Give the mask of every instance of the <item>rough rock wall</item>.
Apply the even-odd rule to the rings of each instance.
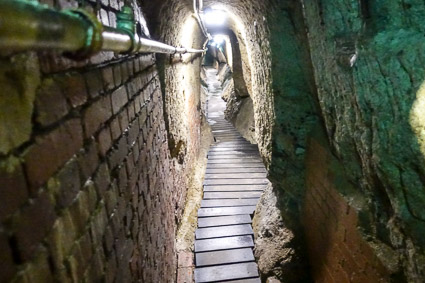
[[[235,127],[243,137],[252,143],[256,144],[254,109],[253,102],[248,91],[248,85],[250,90],[252,86],[245,81],[245,77],[250,76],[250,71],[243,62],[248,60],[246,53],[242,56],[242,52],[246,52],[245,48],[240,45],[238,39],[233,31],[229,29],[228,35],[233,56],[232,61],[232,75],[229,80],[224,82],[223,90],[223,98],[226,102],[225,118],[232,122]]]
[[[160,75],[163,88],[164,103],[166,124],[168,132],[169,146],[172,156],[179,162],[182,172],[186,170],[186,166],[194,164],[194,160],[197,156],[200,143],[201,101],[200,93],[201,85],[201,62],[202,56],[199,54],[185,54],[170,57],[161,55],[157,55],[160,68]],[[201,49],[203,45],[204,40],[197,22],[192,15],[192,8],[191,1],[164,1],[161,3],[149,3],[155,6],[156,14],[152,16],[160,19],[160,23],[152,26],[154,37],[168,44]]]
[[[303,250],[296,246],[300,241],[294,241],[294,234],[292,230],[288,228],[282,216],[276,192],[270,183],[265,190],[257,206],[255,215],[253,221],[253,226],[255,241],[254,253],[256,258],[263,282],[279,282],[283,283],[302,282],[311,282],[309,271],[304,259],[305,255],[299,252]]]
[[[139,282],[174,282],[176,268],[175,245],[176,222],[181,215],[186,187],[185,178],[189,170],[190,154],[196,151],[197,122],[196,97],[188,96],[189,114],[192,121],[188,156],[180,166],[169,151],[160,80],[154,55],[116,56],[112,53],[104,53],[82,62],[73,62],[55,53],[37,54],[29,53],[0,59],[0,198],[2,202],[0,209],[0,282],[6,282],[14,278],[15,282]],[[104,24],[115,26],[115,14],[123,1],[90,1],[82,1],[96,12]],[[79,1],[44,1],[55,7],[75,7]],[[137,9],[138,20],[144,21]]]
[[[303,1],[305,20],[309,31],[308,37],[320,105],[332,151],[341,163],[348,178],[354,187],[354,191],[338,188],[348,199],[360,194],[365,205],[359,212],[359,225],[366,235],[397,255],[399,262],[394,272],[401,272],[409,282],[420,282],[424,281],[425,213],[424,205],[425,197],[424,183],[425,169],[424,156],[420,149],[423,145],[423,105],[421,101],[424,70],[423,57],[424,44],[423,40],[424,24],[421,15],[425,10],[425,4],[420,1],[326,1]]]
[[[304,22],[300,3],[293,1],[284,1],[286,2],[274,5],[270,16],[271,50],[272,68],[275,120],[272,132],[272,160],[269,175],[272,182],[276,188],[280,188],[279,197],[286,224],[294,229],[300,229],[298,219],[305,190],[304,171],[304,161],[307,135],[318,118],[316,107],[314,82],[312,73]]]

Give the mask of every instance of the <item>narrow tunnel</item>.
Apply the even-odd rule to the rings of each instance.
[[[324,0],[316,1],[294,0],[145,0],[0,0],[0,282],[283,282],[425,282],[425,149],[424,24],[425,2],[412,0]]]

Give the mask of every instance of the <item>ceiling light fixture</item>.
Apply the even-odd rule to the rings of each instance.
[[[225,11],[221,10],[209,9],[211,10],[206,10],[204,13],[204,20],[207,26],[222,26],[226,23],[227,15]]]

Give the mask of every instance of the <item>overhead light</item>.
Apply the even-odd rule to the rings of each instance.
[[[213,35],[213,44],[217,46],[219,46],[223,44],[225,40],[225,35],[219,34],[215,34],[217,35]]]
[[[227,15],[225,11],[221,10],[209,9],[211,10],[206,10],[204,14],[204,20],[206,25],[209,26],[223,26],[226,22]]]

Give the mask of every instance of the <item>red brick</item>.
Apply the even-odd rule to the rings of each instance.
[[[135,57],[133,61],[134,69],[134,73],[137,74],[140,70],[140,64],[139,59],[137,56],[136,59]]]
[[[68,100],[71,106],[75,107],[83,105],[87,100],[87,91],[84,78],[81,74],[77,73],[73,73],[71,74],[67,74],[60,78],[62,90],[65,96]]]
[[[26,180],[23,171],[22,166],[18,159],[14,157],[11,157],[7,159],[0,162],[0,200],[4,200],[0,206],[0,223],[8,216],[13,213],[27,200],[28,196],[28,192]]]
[[[72,220],[74,231],[78,237],[82,235],[85,231],[85,227],[88,226],[88,220],[91,214],[91,210],[89,196],[87,191],[80,191],[72,204],[69,208],[70,215]]]
[[[79,166],[83,182],[92,176],[97,167],[99,163],[99,159],[96,147],[94,140],[91,140],[86,146],[84,149],[80,151],[80,155],[78,159]]]
[[[110,125],[111,129],[112,140],[114,140],[118,139],[121,135],[122,133],[120,127],[120,123],[118,117],[117,117],[112,120]]]
[[[99,152],[103,157],[105,157],[107,152],[111,149],[112,145],[112,140],[110,131],[109,127],[104,127],[99,133],[97,137],[97,140]]]
[[[35,144],[32,145],[24,155],[26,171],[31,190],[34,192],[47,181],[50,176],[56,171],[82,147],[83,142],[81,125],[79,119],[72,119],[67,121],[47,135],[37,137]]]
[[[20,214],[16,224],[15,235],[19,256],[21,261],[26,261],[31,259],[38,246],[52,227],[56,218],[54,206],[46,192],[43,192],[29,205],[23,208],[22,212]]]
[[[136,141],[139,136],[140,129],[139,124],[137,119],[129,126],[128,137],[128,142],[129,146],[132,146]]]
[[[72,160],[66,164],[61,170],[58,174],[57,178],[59,182],[59,189],[57,199],[57,203],[60,208],[64,208],[69,206],[73,201],[77,195],[81,188],[81,183],[79,173],[79,169],[76,160]]]
[[[88,137],[92,136],[101,126],[104,123],[112,116],[111,108],[111,104],[109,96],[101,97],[101,98],[89,106],[84,112],[84,120],[85,136]]]
[[[96,98],[101,93],[103,93],[105,87],[102,79],[102,75],[100,71],[101,70],[96,69],[88,72],[84,74],[85,79],[88,90],[88,92],[91,98]]]
[[[146,69],[154,64],[154,55],[150,54],[148,55],[143,55],[139,57],[140,69],[141,70],[146,70]]]
[[[141,109],[141,96],[140,94],[136,96],[134,102],[135,100],[135,111],[136,115],[138,115]]]
[[[136,118],[135,107],[135,101],[133,100],[130,104],[127,109],[128,111],[129,121],[131,122]]]
[[[91,262],[88,266],[88,271],[86,271],[87,276],[84,281],[87,282],[105,282],[103,272],[105,268],[105,265],[106,261],[104,256],[103,249],[100,248],[95,251]]]
[[[94,178],[95,185],[98,191],[98,194],[102,199],[104,194],[108,189],[111,183],[108,167],[106,163],[102,163],[99,167],[99,168]]]
[[[188,251],[182,251],[178,253],[178,267],[192,267],[194,266],[193,253],[194,252]]]
[[[121,72],[121,64],[118,64],[114,66],[113,69],[114,82],[116,87],[121,85],[123,81],[122,79]]]
[[[121,86],[111,94],[112,105],[112,109],[114,114],[117,114],[123,106],[127,103],[128,99],[127,97],[126,88],[123,86]]]
[[[10,248],[8,238],[5,234],[0,231],[0,259],[1,267],[0,278],[0,282],[10,282],[17,270],[14,262],[12,254],[12,250]]]
[[[145,106],[143,106],[140,112],[139,117],[139,124],[141,128],[146,125],[147,117],[148,117],[147,112],[147,107]]]
[[[102,74],[102,75],[104,86],[107,89],[105,90],[110,90],[114,88],[114,79],[113,74],[112,67],[106,67],[101,70]]]
[[[191,283],[194,281],[193,274],[193,268],[179,268],[178,270],[177,283]]]
[[[122,82],[126,82],[129,78],[128,66],[127,62],[124,62],[120,64],[121,70],[121,74]]]
[[[307,161],[307,166],[315,170],[307,170],[308,186],[306,200],[304,211],[304,219],[307,229],[306,233],[311,259],[318,254],[323,255],[320,260],[312,259],[312,267],[314,271],[314,281],[319,282],[378,282],[382,276],[385,282],[389,281],[387,271],[383,269],[379,271],[382,275],[378,275],[378,266],[374,262],[376,256],[370,249],[357,228],[358,218],[356,211],[348,205],[336,188],[335,181],[343,177],[341,172],[336,171],[330,166],[322,166],[331,163],[327,161],[333,158],[317,141],[309,144],[313,149]],[[323,214],[324,210],[329,211],[329,215]]]
[[[134,59],[130,59],[132,60],[128,60],[127,62],[128,76],[130,77],[134,75]]]
[[[129,125],[129,121],[126,109],[122,109],[124,110],[120,112],[118,116],[120,124],[121,132],[124,133],[127,129]]]
[[[128,178],[126,168],[126,166],[120,166],[117,168],[118,172],[118,184],[120,192],[120,196],[125,196],[127,190]],[[121,211],[121,216],[123,213],[123,211]]]
[[[44,80],[41,87],[37,93],[35,104],[36,121],[42,125],[42,126],[46,126],[50,125],[64,117],[68,113],[69,109],[66,99],[59,84],[51,78]]]
[[[76,244],[71,252],[71,256],[75,259],[75,265],[71,265],[71,268],[75,267],[76,271],[75,269],[76,274],[78,274],[78,278],[83,278],[84,271],[86,270],[91,259],[93,255],[92,253],[92,249],[90,237],[89,233],[87,232],[84,236],[80,238],[78,242]]]

